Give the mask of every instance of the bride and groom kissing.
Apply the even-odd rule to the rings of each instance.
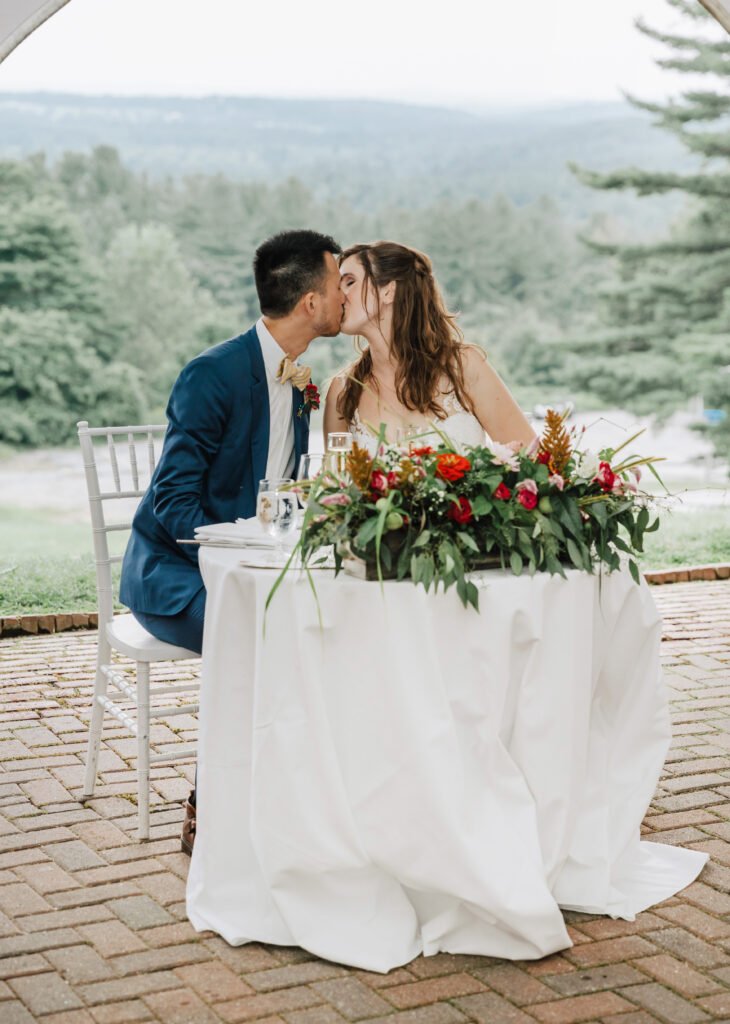
[[[160,459],[135,516],[122,567],[120,598],[146,630],[163,641],[201,653],[206,594],[194,545],[178,545],[178,539],[192,539],[197,526],[254,517],[259,480],[294,476],[301,455],[308,450],[310,413],[318,404],[318,391],[310,385],[308,369],[296,363],[314,339],[347,334],[359,337],[359,356],[329,385],[324,412],[324,432],[349,431],[361,446],[373,447],[375,438],[365,425],[386,426],[386,439],[393,440],[399,430],[417,431],[427,444],[429,427],[435,422],[457,444],[480,444],[486,434],[495,442],[529,444],[535,436],[530,425],[480,347],[467,344],[444,303],[427,255],[391,241],[356,245],[344,250],[331,237],[307,229],[277,233],[256,249],[253,270],[262,317],[246,332],[206,350],[184,367],[172,389],[167,409],[168,424]],[[194,798],[184,827],[183,848],[190,852]]]

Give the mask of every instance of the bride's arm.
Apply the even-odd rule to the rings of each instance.
[[[340,415],[337,409],[337,401],[343,387],[343,380],[339,377],[334,377],[330,385],[326,396],[323,421],[324,442],[326,447],[328,434],[332,432],[345,432],[349,430],[349,425]]]
[[[466,391],[473,403],[477,417],[491,439],[505,444],[514,441],[520,441],[527,446],[537,437],[524,414],[499,375],[490,364],[483,350],[474,345],[465,345],[463,359],[464,378]]]

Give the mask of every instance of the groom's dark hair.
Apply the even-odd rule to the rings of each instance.
[[[290,314],[302,296],[309,292],[321,290],[325,274],[324,254],[328,252],[338,256],[342,249],[332,237],[310,230],[289,230],[277,234],[263,242],[256,251],[253,265],[256,288],[262,313],[273,318],[285,316]]]

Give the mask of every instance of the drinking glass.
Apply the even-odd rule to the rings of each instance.
[[[275,539],[275,552],[278,557],[284,557],[283,538],[295,528],[297,517],[297,497],[293,490],[294,481],[290,478],[264,479],[259,482],[256,513],[258,520],[265,532]]]
[[[301,456],[297,474],[297,481],[311,481],[321,473],[324,465],[324,455],[320,453],[306,453]],[[297,490],[299,501],[303,508],[307,508],[309,489],[308,487]]]
[[[346,464],[347,456],[352,447],[352,435],[348,432],[330,432],[327,436],[327,448],[326,457],[327,467],[339,477],[346,476]]]
[[[410,423],[395,429],[395,443],[398,447],[410,450],[414,442],[423,430],[418,424]]]

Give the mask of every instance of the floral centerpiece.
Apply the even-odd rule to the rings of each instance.
[[[408,449],[383,443],[382,431],[375,456],[354,444],[344,463],[344,469],[326,468],[315,480],[299,482],[306,505],[301,536],[295,549],[305,570],[316,563],[322,548],[333,546],[337,573],[355,559],[376,578],[409,578],[426,588],[455,585],[462,603],[478,608],[478,589],[467,575],[473,569],[496,564],[517,574],[544,571],[564,575],[565,565],[589,572],[619,569],[623,553],[634,580],[641,580],[635,556],[642,551],[644,534],[656,530],[660,522],[650,514],[650,496],[638,489],[644,465],[657,476],[653,458],[618,456],[639,434],[615,449],[607,448],[597,453],[581,449],[558,412],[547,413],[545,432],[529,448],[495,443],[458,450],[443,434],[437,447],[412,444]]]

